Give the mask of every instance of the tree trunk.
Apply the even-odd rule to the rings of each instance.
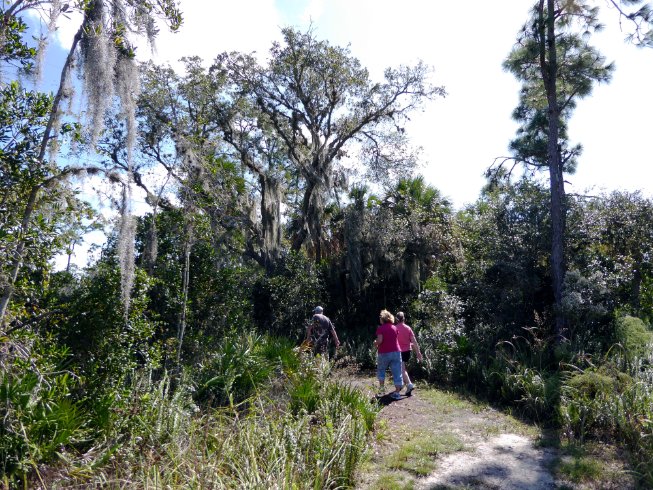
[[[350,289],[357,294],[361,292],[363,285],[363,275],[362,252],[361,248],[362,240],[362,231],[365,220],[365,210],[363,198],[356,200],[348,211],[345,218],[344,237],[346,253],[345,258],[346,269],[348,273]]]
[[[311,180],[307,178],[307,185],[302,202],[299,226],[293,241],[292,248],[294,251],[298,251],[309,237],[312,242],[315,262],[319,262],[322,258],[323,227],[322,223],[324,207],[322,191],[323,187],[319,182]]]
[[[264,263],[266,270],[271,271],[275,268],[280,257],[281,243],[281,197],[282,193],[280,181],[271,176],[261,174],[259,177],[262,192],[261,205],[262,253]]]
[[[565,318],[562,310],[563,288],[565,272],[564,255],[565,215],[565,197],[564,182],[561,158],[559,147],[559,127],[560,109],[557,98],[557,78],[558,74],[555,27],[555,0],[547,0],[546,17],[546,24],[544,20],[544,0],[540,0],[539,6],[540,22],[540,65],[548,106],[548,137],[547,154],[550,178],[552,238],[551,249],[551,266],[554,298],[555,318],[554,334],[559,342],[564,336],[565,330]]]
[[[182,289],[181,306],[178,324],[178,342],[177,363],[177,367],[180,368],[181,355],[187,320],[189,283],[190,273],[190,257],[192,248],[193,234],[193,227],[190,223],[186,232],[186,239],[184,245],[184,262],[182,272]]]
[[[38,157],[38,161],[43,161],[55,122],[58,116],[59,106],[63,98],[67,79],[72,69],[74,57],[77,45],[80,41],[86,24],[83,22],[73,39],[73,41],[62,70],[58,90],[55,96],[49,119],[42,139]]]

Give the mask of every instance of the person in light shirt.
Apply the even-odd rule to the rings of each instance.
[[[401,364],[403,381],[406,386],[406,395],[410,397],[415,387],[411,381],[406,369],[406,363],[410,360],[411,350],[415,352],[418,363],[421,362],[423,358],[417,340],[411,327],[404,323],[405,315],[402,311],[396,314],[396,320],[397,338],[401,353],[402,364]]]

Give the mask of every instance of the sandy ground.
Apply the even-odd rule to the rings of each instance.
[[[441,460],[437,472],[420,481],[415,488],[424,489],[455,487],[464,487],[513,490],[542,490],[559,488],[548,468],[555,456],[552,450],[535,449],[531,439],[522,435],[506,433],[478,443],[472,453],[450,454]]]
[[[379,424],[384,425],[390,433],[389,437],[374,441],[372,451],[372,464],[362,473],[357,489],[380,488],[377,481],[380,474],[388,471],[383,462],[385,457],[394,452],[403,443],[423,431],[454,434],[464,445],[464,451],[434,456],[435,470],[426,476],[408,475],[412,482],[407,488],[424,489],[503,489],[507,490],[584,489],[594,488],[611,489],[624,489],[633,488],[631,479],[597,485],[575,485],[570,482],[556,480],[553,469],[560,456],[557,449],[537,444],[539,432],[536,428],[528,426],[491,407],[462,402],[457,406],[438,405],[427,392],[418,386],[412,395],[393,402],[387,395],[381,398],[382,409],[378,417]],[[336,375],[344,382],[354,385],[372,397],[378,391],[374,372],[358,373],[342,371]]]

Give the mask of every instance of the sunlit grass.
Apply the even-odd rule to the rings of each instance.
[[[582,444],[565,441],[560,441],[553,437],[549,437],[546,441],[550,447],[558,448],[559,456],[551,463],[551,468],[560,480],[568,482],[574,485],[581,485],[585,488],[636,488],[635,474],[624,466],[623,458],[616,447],[595,441]]]
[[[379,408],[363,394],[350,386],[332,382],[329,377],[330,369],[323,360],[306,357],[295,363],[288,359],[285,365],[292,365],[293,382],[258,387],[253,397],[223,407],[202,409],[194,404],[190,392],[178,388],[173,391],[167,378],[157,383],[146,376],[136,379],[129,400],[130,411],[116,421],[118,427],[115,432],[120,442],[109,440],[93,448],[86,455],[74,455],[46,475],[43,488],[59,489],[75,487],[148,489],[173,488],[273,488],[306,489],[349,488],[353,486],[355,473],[361,465]]]
[[[563,460],[558,468],[560,473],[574,483],[579,483],[588,481],[601,481],[603,474],[603,462],[597,459],[590,457],[575,457],[568,460]]]
[[[475,404],[462,398],[458,394],[432,389],[422,389],[420,392],[420,396],[431,404],[442,414],[453,414],[460,410],[474,410]]]
[[[398,449],[388,456],[384,465],[391,469],[395,469],[407,471],[417,475],[424,476],[432,472],[437,466],[436,458],[455,452],[464,450],[465,446],[461,440],[454,434],[446,432],[425,432],[407,441],[402,443]]]
[[[412,490],[415,488],[414,483],[414,478],[410,476],[404,475],[397,473],[384,473],[370,486],[370,490]]]

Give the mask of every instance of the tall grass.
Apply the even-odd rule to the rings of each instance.
[[[491,367],[486,370],[486,385],[499,394],[501,402],[516,406],[522,414],[538,422],[558,426],[561,435],[571,441],[582,443],[589,439],[608,439],[622,442],[632,455],[633,467],[642,485],[648,488],[653,487],[653,389],[653,345],[642,346],[650,340],[640,325],[636,324],[632,330],[638,335],[629,335],[623,345],[615,345],[607,354],[591,357],[572,347],[551,345],[551,341],[536,336],[499,344]]]
[[[56,463],[31,476],[31,488],[62,489],[74,486],[114,488],[255,488],[323,489],[351,487],[378,410],[361,392],[349,386],[330,381],[331,364],[321,356],[315,358],[294,352],[293,360],[281,341],[276,347],[266,344],[274,339],[260,339],[255,350],[273,366],[269,381],[257,383],[250,396],[237,403],[233,396],[225,406],[214,408],[197,404],[188,378],[174,381],[165,375],[160,379],[154,379],[149,372],[134,373],[124,398],[109,408],[113,428],[96,439],[94,445],[83,452],[70,451]],[[243,353],[248,349],[231,345],[226,351]],[[244,346],[251,345],[251,339],[243,339]]]

